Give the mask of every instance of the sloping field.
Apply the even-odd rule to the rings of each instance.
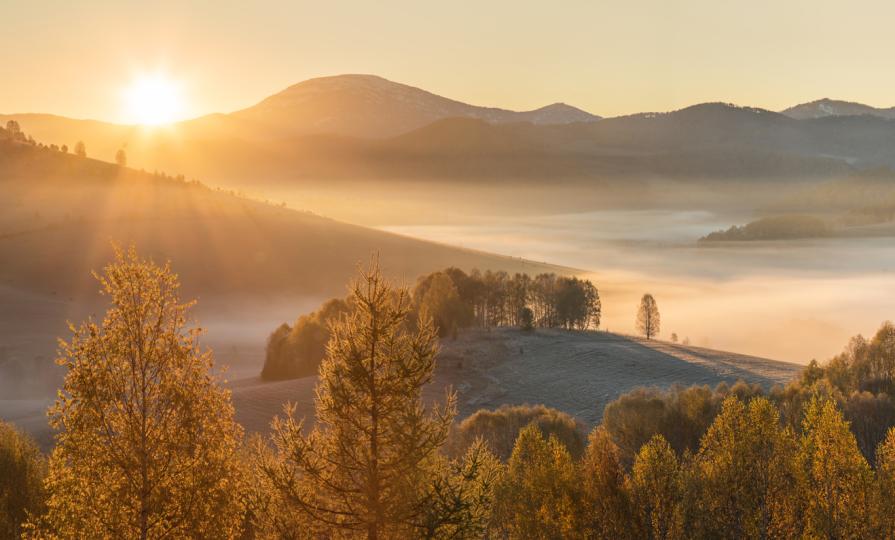
[[[455,340],[444,341],[434,381],[424,393],[427,400],[442,399],[446,385],[458,391],[460,416],[465,417],[482,408],[495,408],[504,404],[543,404],[568,412],[589,427],[600,421],[604,407],[621,394],[639,386],[669,387],[673,385],[707,384],[713,386],[723,381],[731,383],[742,380],[767,387],[788,382],[802,370],[801,366],[767,359],[707,349],[639,339],[605,332],[569,332],[545,329],[528,334],[511,328],[490,331],[468,331]],[[233,382],[233,389],[238,418],[249,431],[265,431],[271,416],[280,412],[283,403],[290,400],[296,403],[298,416],[313,417],[314,377],[265,384],[256,378]]]
[[[528,334],[514,329],[498,329],[491,331],[468,331],[455,340],[445,340],[433,382],[423,393],[428,401],[441,400],[448,385],[458,391],[460,417],[466,417],[481,408],[495,408],[504,404],[543,404],[570,413],[589,428],[599,422],[605,405],[623,393],[639,386],[669,387],[675,385],[732,383],[738,380],[769,386],[790,381],[803,368],[795,364],[708,349],[651,341],[603,332],[568,332],[556,330],[539,330]],[[238,420],[248,431],[266,432],[272,416],[281,413],[284,402],[295,402],[298,417],[313,418],[315,377],[269,383],[252,376],[230,382]],[[45,447],[52,441],[42,413],[48,402],[39,400],[0,403],[7,411],[4,416],[34,434]]]

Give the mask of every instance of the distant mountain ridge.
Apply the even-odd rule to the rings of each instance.
[[[860,103],[824,98],[811,102],[797,105],[784,110],[781,114],[797,119],[814,119],[835,116],[853,116],[866,115],[889,119],[895,119],[895,107],[883,108],[878,108]]]
[[[399,135],[442,119],[455,117],[480,119],[495,124],[518,122],[530,122],[536,124],[562,124],[598,121],[600,117],[562,103],[555,103],[535,110],[519,112],[499,108],[475,106],[443,97],[415,87],[390,81],[374,75],[342,75],[311,79],[292,86],[263,100],[256,105],[230,114],[235,118],[259,123],[295,134],[321,133],[365,137],[385,137]]]
[[[884,117],[884,109],[871,109],[878,114],[851,114],[869,109],[863,105],[823,100],[779,112],[724,103],[702,103],[671,112],[651,112],[604,119],[567,105],[555,104],[525,113],[471,105],[371,75],[345,75],[307,80],[235,113],[209,115],[158,129],[68,119],[50,115],[0,115],[0,124],[11,118],[19,120],[24,131],[41,141],[72,147],[78,139],[86,142],[88,156],[112,160],[118,148],[127,148],[128,162],[135,167],[183,174],[214,184],[251,189],[264,185],[289,186],[336,179],[364,180],[373,178],[488,182],[505,181],[579,181],[603,183],[621,178],[653,179],[676,178],[712,181],[725,178],[769,180],[828,179],[871,167],[895,167],[895,122]]]

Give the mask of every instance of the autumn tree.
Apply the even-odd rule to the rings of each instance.
[[[242,513],[238,498],[241,487],[235,455],[242,431],[234,421],[229,391],[222,388],[212,370],[212,353],[199,349],[199,328],[187,328],[186,317],[189,305],[179,302],[177,277],[168,266],[161,267],[140,258],[133,248],[126,252],[116,249],[116,259],[98,279],[111,304],[101,324],[89,321],[75,329],[69,342],[62,342],[58,363],[67,370],[64,385],[49,412],[52,427],[58,431],[46,485],[49,494],[47,514],[30,525],[33,537],[151,539],[180,537],[199,538],[231,538],[238,534]]]
[[[642,447],[635,459],[630,478],[630,488],[635,518],[631,525],[638,527],[639,537],[655,540],[666,540],[683,537],[681,499],[683,488],[681,469],[678,459],[668,442],[660,435],[656,435]]]
[[[407,332],[405,320],[412,307],[407,290],[396,290],[383,279],[376,261],[352,286],[350,301],[352,312],[334,323],[316,392],[316,424],[309,434],[303,433],[303,421],[296,420],[290,407],[285,417],[274,419],[272,439],[277,452],[260,462],[263,474],[289,505],[280,512],[300,511],[318,526],[349,534],[363,534],[370,539],[407,535],[429,510],[419,504],[420,486],[431,480],[430,465],[438,448],[444,443],[455,412],[455,396],[449,393],[445,407],[428,412],[421,406],[420,388],[432,379],[438,340],[430,318],[421,320],[416,332]]]
[[[504,479],[498,487],[495,514],[500,527],[510,539],[565,539],[580,536],[578,519],[579,481],[574,461],[565,446],[553,436],[545,439],[537,425],[531,424],[520,432],[508,464]]]
[[[74,147],[74,154],[79,157],[84,158],[86,157],[86,147],[83,141],[77,141]]]
[[[660,316],[655,298],[649,293],[643,295],[637,315],[636,321],[638,330],[649,340],[658,335],[660,328]]]
[[[18,139],[22,133],[20,125],[17,120],[8,120],[6,124],[6,129],[10,136],[14,139]]]
[[[746,406],[734,395],[724,401],[721,411],[705,435],[694,461],[692,473],[696,482],[693,514],[701,534],[709,538],[752,539],[796,536],[799,530],[797,508],[790,503],[797,491],[795,468],[796,440],[791,430],[781,428],[779,411],[765,398],[753,398]]]
[[[590,434],[585,455],[581,465],[581,481],[583,486],[582,507],[583,532],[587,538],[612,539],[635,538],[631,525],[632,518],[630,497],[625,485],[626,477],[624,468],[621,463],[619,450],[604,427],[598,426]]]
[[[805,414],[798,458],[800,481],[798,492],[804,497],[804,536],[812,538],[866,538],[870,536],[868,510],[872,504],[870,487],[872,476],[869,465],[861,453],[845,419],[833,400],[814,398],[809,404]]]
[[[18,538],[21,533],[21,526],[30,515],[39,515],[43,510],[45,496],[43,482],[46,471],[46,460],[32,439],[10,424],[0,421],[0,538]]]
[[[876,484],[874,492],[875,500],[874,508],[876,516],[875,522],[880,537],[889,538],[895,538],[895,497],[892,496],[895,492],[895,428],[891,428],[886,437],[877,450],[876,459]]]
[[[481,439],[472,444],[462,458],[451,460],[438,453],[433,455],[427,481],[419,483],[415,506],[420,510],[411,517],[409,531],[415,538],[429,539],[478,540],[485,537],[490,527],[496,488],[502,476],[502,465]]]
[[[437,272],[430,275],[417,286],[414,295],[414,302],[420,310],[432,317],[438,334],[442,337],[455,334],[459,328],[469,325],[472,321],[473,316],[472,309],[461,301],[457,288],[452,279],[445,272]]]

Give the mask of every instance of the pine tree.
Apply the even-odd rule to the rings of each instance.
[[[871,504],[870,489],[872,474],[869,466],[858,448],[855,438],[833,400],[815,398],[808,405],[803,423],[803,432],[798,458],[800,478],[799,492],[804,496],[804,536],[812,538],[866,538],[870,536],[868,508]]]
[[[67,369],[64,385],[49,413],[52,427],[59,431],[50,461],[46,486],[49,493],[48,512],[30,528],[34,537],[139,539],[180,537],[231,538],[238,534],[241,519],[239,467],[235,457],[242,431],[234,421],[230,396],[212,373],[212,356],[198,347],[199,329],[186,329],[186,314],[189,304],[181,304],[177,295],[178,281],[167,265],[162,268],[139,258],[133,248],[126,252],[116,249],[116,259],[98,279],[112,303],[101,325],[90,321],[75,329],[70,342],[62,342],[59,364]]]
[[[638,330],[649,340],[658,335],[660,328],[660,316],[656,302],[653,296],[647,293],[643,295],[638,312],[636,321]]]
[[[682,519],[681,496],[683,488],[681,468],[673,449],[661,435],[655,435],[638,453],[633,464],[629,490],[632,498],[635,516],[635,521],[631,524],[639,528],[640,537],[656,540],[668,540],[682,537]]]
[[[427,414],[420,402],[420,388],[431,380],[437,349],[437,337],[431,319],[423,318],[416,333],[405,330],[410,304],[406,290],[395,290],[385,282],[376,261],[352,287],[350,303],[354,310],[332,326],[332,336],[321,368],[316,400],[316,426],[307,436],[303,432],[303,421],[297,421],[289,408],[285,418],[275,418],[272,431],[276,454],[262,460],[261,469],[282,500],[287,501],[320,528],[365,534],[369,539],[392,537],[413,528],[427,510],[419,505],[420,487],[430,480],[432,456],[445,441],[455,412],[455,396],[449,393],[445,407]]]

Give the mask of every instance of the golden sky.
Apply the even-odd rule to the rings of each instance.
[[[256,1],[159,2],[1,0],[0,17],[4,24],[0,72],[0,113],[43,112],[121,122],[126,118],[121,96],[124,88],[139,74],[162,72],[181,83],[185,97],[184,116],[238,110],[305,78],[346,73],[372,73],[474,104],[530,109],[561,100],[604,116],[651,110],[664,111],[703,101],[726,101],[775,109],[823,97],[860,101],[877,106],[895,106],[895,2],[673,0],[509,1]]]

